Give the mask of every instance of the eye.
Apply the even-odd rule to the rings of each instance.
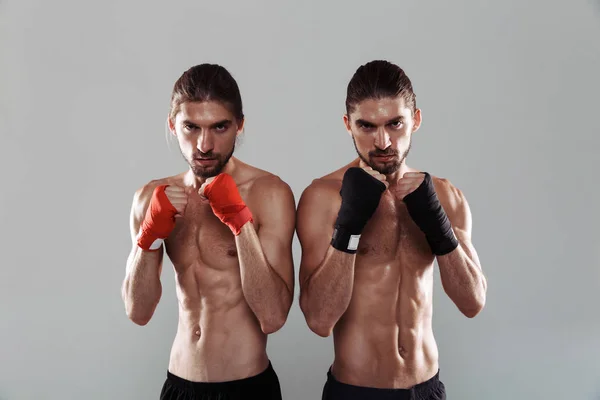
[[[190,124],[184,124],[184,129],[187,131],[191,131],[195,129],[195,126],[194,126]]]
[[[216,126],[215,125],[215,130],[220,133],[226,131],[228,127],[226,124],[221,124]]]
[[[397,120],[399,121],[392,122],[390,125],[394,128],[398,129],[398,128],[402,127],[403,123],[403,121],[401,120]]]
[[[358,123],[358,127],[363,130],[369,130],[373,128],[373,125],[362,123]]]

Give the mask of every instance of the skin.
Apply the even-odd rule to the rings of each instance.
[[[190,169],[178,175],[152,181],[140,188],[135,194],[131,211],[131,227],[132,247],[127,263],[122,295],[128,317],[137,325],[146,325],[151,320],[162,293],[160,278],[165,250],[174,267],[179,313],[179,321],[170,356],[169,371],[187,380],[209,382],[234,380],[256,375],[265,370],[269,363],[266,351],[267,337],[281,328],[286,320],[293,300],[294,276],[291,245],[295,226],[295,201],[290,187],[277,176],[244,163],[234,157],[229,158],[222,171],[232,176],[243,200],[252,212],[254,221],[245,224],[237,237],[215,216],[203,189],[219,171],[215,170],[216,161],[201,163],[194,159],[201,153],[221,160],[232,151],[236,137],[243,131],[243,121],[237,122],[230,111],[218,102],[201,103],[184,103],[173,121],[169,119],[169,127],[178,140],[182,154],[190,164]],[[157,185],[169,185],[165,193],[177,210],[175,227],[159,251],[145,251],[137,246],[136,238],[154,189]]]
[[[354,139],[359,158],[337,170],[312,182],[302,193],[297,210],[297,232],[302,251],[299,275],[301,309],[311,330],[324,338],[333,333],[335,356],[331,371],[338,381],[352,385],[381,388],[409,388],[434,376],[439,370],[437,345],[432,330],[432,302],[434,257],[424,235],[408,214],[403,198],[418,187],[424,177],[421,172],[408,166],[404,157],[421,122],[421,111],[408,109],[400,97],[361,101],[349,116],[344,116],[344,122],[349,133]],[[460,246],[448,254],[437,257],[444,291],[466,317],[473,318],[484,308],[487,286],[476,251],[471,241],[472,225],[470,209],[464,195],[446,179],[432,177],[438,197],[452,225]],[[361,167],[387,185],[377,210],[364,229],[356,254],[350,254],[336,250],[330,244],[334,225],[341,202],[339,194],[344,173],[350,167]],[[376,153],[394,154],[389,159],[377,159],[368,155]]]

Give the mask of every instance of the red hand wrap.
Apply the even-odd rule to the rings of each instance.
[[[175,226],[175,215],[177,211],[171,203],[165,193],[166,185],[162,185],[155,188],[150,203],[146,212],[145,217],[140,226],[140,232],[138,236],[137,243],[139,247],[145,250],[150,250],[152,246],[157,240],[163,240],[168,237]],[[154,251],[158,248],[152,248]]]
[[[214,214],[225,224],[227,225],[236,236],[240,234],[242,226],[254,220],[251,212],[242,199],[233,178],[229,174],[221,173],[209,184],[204,189],[204,194],[209,201]]]

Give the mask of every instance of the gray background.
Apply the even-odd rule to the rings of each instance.
[[[347,82],[358,65],[378,57],[401,64],[412,79],[425,120],[414,140],[410,164],[451,180],[468,195],[474,218],[474,239],[490,286],[485,311],[472,321],[462,316],[443,293],[436,273],[434,318],[442,371],[450,399],[598,399],[600,395],[600,268],[597,162],[600,53],[600,6],[589,1],[441,1],[303,2],[250,1],[98,2],[1,0],[0,5],[0,125],[1,217],[0,328],[0,399],[158,399],[176,326],[177,312],[172,269],[163,268],[164,295],[151,323],[142,328],[127,320],[119,293],[129,248],[128,214],[134,190],[150,179],[174,174],[185,168],[175,142],[167,145],[164,126],[171,86],[184,69],[201,62],[216,62],[228,67],[240,84],[247,117],[245,138],[236,156],[278,174],[292,186],[297,199],[309,181],[349,161],[356,155],[341,120]],[[332,355],[332,341],[312,335],[302,318],[296,298],[288,323],[269,340],[269,353],[281,379],[285,399],[318,399]],[[294,239],[294,255],[299,262],[299,245]]]

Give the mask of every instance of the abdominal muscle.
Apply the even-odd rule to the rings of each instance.
[[[349,307],[334,329],[335,360],[332,366],[332,373],[337,380],[345,383],[359,386],[381,388],[409,388],[434,376],[438,369],[438,352],[432,329],[432,265],[423,269],[403,268],[401,261],[376,265],[367,265],[368,261],[357,258],[353,294]]]
[[[266,353],[266,337],[262,332],[256,319],[245,301],[239,281],[239,274],[221,271],[215,271],[220,276],[211,283],[198,284],[200,277],[194,271],[208,266],[192,266],[184,275],[177,277],[177,292],[179,303],[179,319],[177,331],[171,351],[169,366],[170,372],[187,380],[201,382],[219,382],[240,379],[259,374],[268,367],[268,359]]]

